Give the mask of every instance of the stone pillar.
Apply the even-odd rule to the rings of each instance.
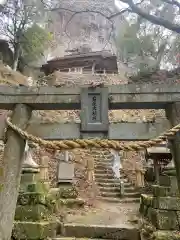
[[[177,178],[179,193],[180,191],[180,135],[179,133],[175,135],[172,141],[172,153],[176,170],[176,174]],[[166,115],[168,119],[169,120],[172,127],[178,124],[179,124],[180,120],[180,104],[178,101],[177,103],[169,104],[169,105],[166,109]]]
[[[142,164],[141,164],[137,162],[136,161],[135,169],[136,181],[135,186],[139,188],[144,187],[144,176],[145,172],[142,167]]]
[[[88,180],[90,183],[94,182],[95,179],[94,174],[94,158],[89,154],[88,153],[87,166],[87,173],[88,177],[87,175]]]
[[[48,167],[49,169],[48,163],[49,165],[49,157],[47,156],[42,156],[40,160],[40,181],[42,182],[48,187],[50,186],[49,177],[49,171]]]

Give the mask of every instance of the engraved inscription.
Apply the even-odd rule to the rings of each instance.
[[[93,96],[92,99],[92,119],[93,121],[97,121],[97,100],[96,96]]]
[[[89,117],[89,123],[97,123],[101,122],[101,99],[100,94],[90,94],[88,95],[89,101],[88,107]]]

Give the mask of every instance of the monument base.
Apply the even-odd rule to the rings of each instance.
[[[59,186],[59,196],[60,198],[69,199],[75,199],[79,196],[78,195],[77,191],[75,187],[72,183],[73,182],[60,182],[58,188]]]

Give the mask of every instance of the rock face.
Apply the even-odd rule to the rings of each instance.
[[[104,16],[109,16],[117,12],[114,2],[114,0],[110,0],[106,1],[100,0],[97,1],[93,0],[84,0],[70,1],[62,0],[61,3],[61,8],[58,13],[59,14],[53,13],[52,19],[54,21],[48,25],[48,29],[54,33],[55,40],[54,45],[54,50],[51,55],[55,57],[58,56],[64,56],[66,49],[73,49],[83,45],[89,46],[93,51],[101,50],[105,48],[114,51],[114,50],[109,41],[112,35],[112,22]],[[115,22],[115,27],[117,26],[116,21],[119,25],[120,17],[113,19]],[[74,12],[80,12],[83,11],[83,13],[74,14]]]

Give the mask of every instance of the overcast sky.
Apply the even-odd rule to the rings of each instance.
[[[121,10],[122,9],[128,7],[128,5],[124,3],[122,3],[122,2],[118,0],[114,0],[115,4],[116,7]]]
[[[6,3],[7,0],[0,0],[0,4],[2,5]]]

